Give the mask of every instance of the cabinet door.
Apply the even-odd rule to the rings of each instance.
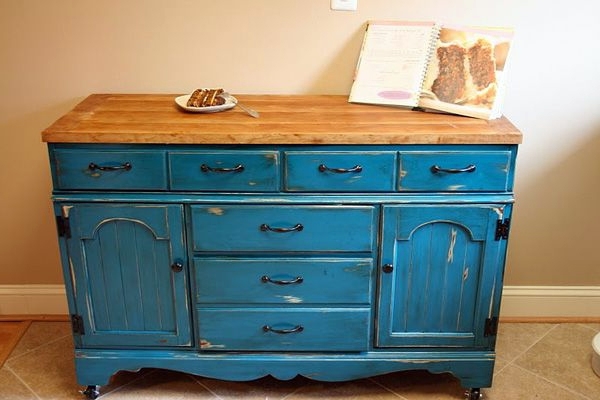
[[[486,319],[497,315],[499,305],[505,244],[495,240],[496,221],[506,216],[507,207],[496,205],[459,205],[413,206],[384,206],[379,300],[379,321],[377,338],[379,347],[453,347],[457,346],[474,347],[488,346],[493,343],[484,336]]]
[[[67,242],[76,308],[83,321],[84,332],[79,338],[83,346],[185,346],[191,344],[187,283],[187,266],[182,222],[183,218],[182,205],[161,205],[77,204],[62,206],[62,213],[68,218],[71,234]]]

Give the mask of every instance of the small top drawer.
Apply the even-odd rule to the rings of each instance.
[[[55,189],[89,190],[166,190],[168,186],[166,172],[166,152],[158,150],[99,150],[77,149],[55,149],[54,156]]]
[[[175,190],[218,191],[238,191],[245,192],[268,191],[277,191],[279,187],[279,153],[275,151],[193,151],[187,152],[179,151],[169,153],[171,188]]]
[[[410,152],[400,153],[399,171],[399,191],[445,191],[449,192],[470,191],[504,191],[508,190],[511,155],[510,151],[450,151],[416,152]]]
[[[396,152],[359,151],[349,152],[287,151],[285,155],[285,190],[298,192],[305,191],[332,191],[343,192],[380,191],[393,191],[396,179]]]
[[[309,252],[329,251],[336,252],[371,252],[377,227],[375,208],[371,206],[327,206],[275,205],[191,205],[193,247],[194,251],[213,252],[247,252],[268,251],[279,252],[286,251]]]

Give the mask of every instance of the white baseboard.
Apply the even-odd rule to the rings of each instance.
[[[596,318],[600,317],[600,286],[504,286],[501,312],[501,317],[587,317]]]
[[[503,292],[503,296],[501,312],[501,317],[600,317],[600,286],[505,286]],[[64,285],[0,285],[0,315],[32,314],[67,315],[68,309]]]
[[[39,285],[33,284],[31,285],[0,285],[0,315],[66,315],[69,313],[64,285]]]

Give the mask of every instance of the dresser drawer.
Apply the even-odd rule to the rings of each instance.
[[[368,349],[370,310],[368,308],[198,308],[200,348],[204,350],[241,351],[363,351]]]
[[[279,153],[275,151],[195,151],[186,152],[178,151],[169,153],[170,177],[172,190],[217,191],[237,191],[244,192],[267,191],[279,191]]]
[[[287,258],[267,259],[220,258],[194,258],[196,301],[200,303],[250,304],[255,303],[299,304],[319,303],[324,304],[369,304],[371,297],[371,281],[373,269],[373,260],[369,258],[360,259],[332,258],[291,259]],[[221,286],[218,282],[227,282]]]
[[[412,152],[400,153],[399,170],[400,168],[399,191],[405,191],[506,191],[508,187],[511,158],[511,153],[507,151],[451,151],[445,152],[438,151],[434,152]]]
[[[377,227],[375,208],[371,206],[320,206],[274,205],[191,205],[193,250],[198,251],[223,252],[289,251],[310,252],[324,251],[345,252],[372,252]]]
[[[286,191],[328,191],[349,192],[372,191],[394,191],[396,179],[396,152],[376,152],[372,151],[360,152],[347,152],[287,151],[285,155],[285,174],[284,183]]]
[[[56,189],[107,190],[166,190],[168,186],[166,170],[166,152],[158,150],[104,150],[70,149],[56,149],[54,153],[55,171],[55,185]]]

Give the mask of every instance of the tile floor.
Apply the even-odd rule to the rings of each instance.
[[[161,370],[142,370],[138,373],[122,372],[115,375],[110,384],[102,388],[102,399],[215,399],[300,400],[317,399],[434,400],[463,399],[463,390],[456,379],[449,375],[432,375],[422,372],[405,372],[343,383],[323,383],[300,378],[289,381],[279,381],[269,378],[248,382],[225,382]],[[484,398],[491,400],[520,400],[524,399],[557,400],[600,400],[600,378],[591,370],[592,339],[600,330],[600,324],[502,323],[498,338],[496,367],[493,388],[484,389]],[[84,399],[75,380],[72,358],[73,354],[69,322],[33,322],[0,371],[0,399]]]

